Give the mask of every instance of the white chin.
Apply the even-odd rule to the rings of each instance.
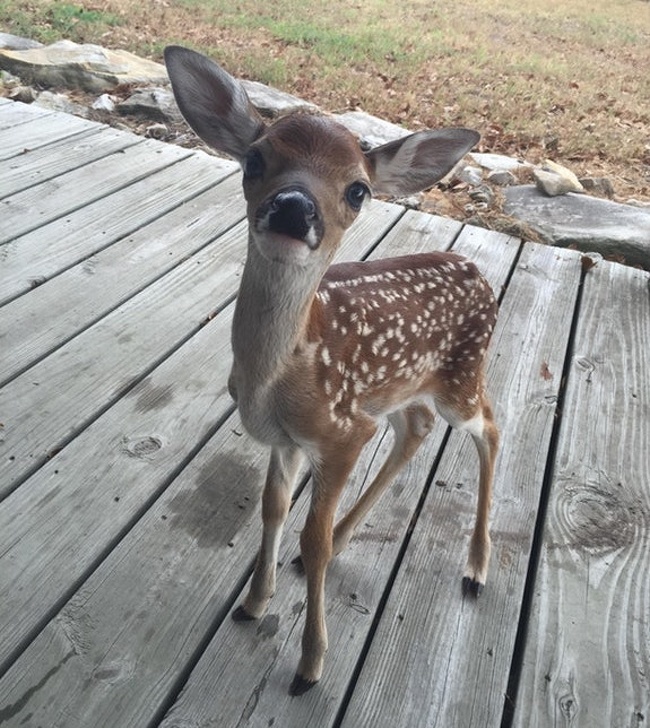
[[[258,249],[263,256],[269,260],[276,262],[301,265],[306,263],[313,251],[305,241],[267,231],[262,234],[258,234],[254,235],[254,241]]]

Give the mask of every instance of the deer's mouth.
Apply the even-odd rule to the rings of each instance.
[[[298,187],[290,187],[281,190],[270,197],[261,205],[257,212],[255,226],[258,236],[268,236],[277,245],[281,245],[283,241],[291,247],[297,243],[304,245],[311,250],[316,250],[320,245],[323,235],[323,228],[322,217],[315,199],[305,189]]]

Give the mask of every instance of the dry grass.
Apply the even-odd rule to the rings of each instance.
[[[159,60],[163,46],[171,42],[189,45],[212,55],[233,73],[276,85],[334,111],[357,108],[412,128],[465,124],[482,132],[482,150],[503,152],[533,161],[548,156],[569,166],[580,174],[609,175],[619,198],[650,198],[650,5],[647,0],[531,0],[438,0],[333,0],[320,4],[281,0],[272,4],[241,0],[153,0],[97,0],[88,3],[0,0],[0,21],[8,31],[48,40],[63,37],[129,49]]]

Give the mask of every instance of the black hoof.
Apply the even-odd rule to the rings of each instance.
[[[289,689],[289,694],[292,696],[299,696],[305,693],[309,690],[315,685],[316,685],[317,681],[308,680],[296,673],[292,682]]]
[[[467,576],[462,579],[462,587],[463,595],[471,594],[476,597],[480,597],[485,585]]]
[[[237,622],[254,621],[256,618],[248,613],[244,608],[244,607],[240,605],[232,612],[232,619]]]

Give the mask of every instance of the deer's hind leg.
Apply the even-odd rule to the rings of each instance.
[[[479,483],[476,518],[474,527],[470,541],[468,557],[462,583],[464,593],[471,593],[477,596],[481,593],[486,582],[491,550],[491,541],[489,531],[489,518],[491,507],[494,469],[499,443],[499,433],[495,423],[491,406],[481,381],[474,396],[460,404],[436,399],[436,405],[441,415],[455,428],[470,434],[476,446],[479,458]]]
[[[491,541],[489,533],[489,516],[491,508],[494,470],[499,444],[499,433],[494,420],[492,409],[487,397],[483,394],[480,412],[467,428],[475,443],[479,458],[479,484],[476,520],[470,543],[468,558],[463,580],[463,591],[472,593],[478,596],[482,591],[486,581],[491,549]]]
[[[431,409],[424,403],[413,403],[390,414],[388,419],[394,431],[395,439],[392,449],[378,474],[349,512],[336,524],[334,531],[334,553],[339,554],[347,547],[355,529],[381,496],[397,474],[412,457],[433,427],[434,415]]]

